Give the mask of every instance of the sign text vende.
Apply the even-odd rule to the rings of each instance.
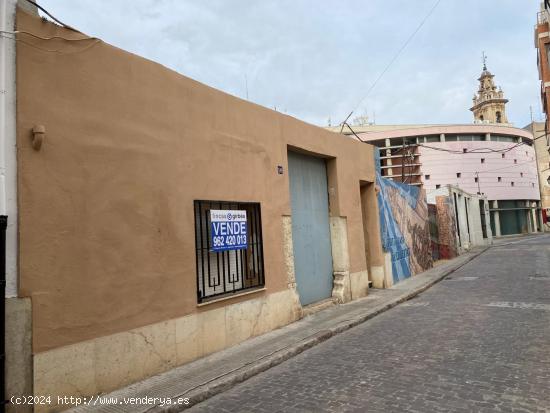
[[[247,249],[247,216],[245,210],[210,210],[211,226],[211,241],[212,251],[223,251],[243,249]]]

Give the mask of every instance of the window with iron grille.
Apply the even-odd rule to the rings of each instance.
[[[199,303],[262,287],[265,285],[261,218],[260,203],[213,201],[196,200],[194,204],[196,256],[197,286],[197,297]],[[246,211],[247,235],[246,248],[223,251],[213,251],[211,236],[211,221],[210,210],[239,210]]]

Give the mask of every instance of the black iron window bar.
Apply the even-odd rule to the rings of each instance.
[[[265,283],[261,216],[260,203],[195,200],[194,204],[197,282],[197,298],[199,303],[263,287]],[[210,210],[245,210],[247,214],[247,249],[225,251],[212,251]]]

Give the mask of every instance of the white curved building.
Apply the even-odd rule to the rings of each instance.
[[[348,128],[342,132],[348,135],[356,134],[359,139],[380,148],[381,172],[383,176],[413,185],[423,185],[429,198],[430,193],[447,185],[453,185],[469,193],[485,195],[490,202],[491,231],[495,236],[541,231],[540,194],[537,166],[533,137],[529,131],[513,127],[508,121],[505,110],[507,101],[501,89],[496,86],[492,76],[485,64],[479,80],[479,86],[473,98],[473,105],[470,109],[474,115],[474,124],[420,125],[373,125],[353,126],[353,132]]]
[[[540,195],[535,151],[533,145],[533,136],[528,131],[503,124],[493,124],[478,123],[461,125],[373,125],[353,127],[360,140],[380,147],[381,169],[383,176],[414,185],[422,185],[428,194],[446,185],[454,185],[469,193],[486,195],[490,202],[492,231],[496,236],[537,231],[540,227],[539,210]]]
[[[513,200],[518,199],[539,200],[538,178],[532,134],[522,129],[506,126],[472,124],[463,125],[406,126],[398,129],[375,132],[361,132],[361,127],[356,131],[362,140],[381,147],[382,171],[383,175],[399,180],[404,172],[406,182],[417,185],[422,184],[427,192],[448,184],[456,185],[468,192],[485,194],[490,200]],[[406,158],[403,172],[401,166],[403,155],[403,143],[405,143],[405,153],[411,153]]]

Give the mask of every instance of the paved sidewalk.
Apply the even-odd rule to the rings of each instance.
[[[497,238],[493,238],[493,247],[514,244],[519,243],[523,241],[532,239],[550,234],[549,232],[540,232],[536,233],[522,234],[516,235],[512,235],[502,236]]]
[[[373,289],[367,297],[342,305],[338,305],[308,316],[292,324],[258,337],[253,338],[233,347],[105,395],[101,395],[102,399],[118,400],[118,404],[80,406],[70,411],[77,412],[171,412],[182,411],[188,407],[226,390],[243,381],[300,353],[389,309],[416,296],[484,252],[487,248],[478,248],[450,261],[443,262],[428,271],[397,284],[393,288],[383,290]],[[189,398],[188,405],[169,406],[124,404],[123,400],[131,397],[138,398],[151,397],[176,399],[181,398]]]
[[[183,413],[230,413],[243,412],[266,413],[280,412],[289,413],[464,413],[527,412],[550,413],[550,292],[550,235],[542,237],[523,238],[521,243],[507,244],[490,249],[414,299],[399,305],[284,362],[188,409]]]

